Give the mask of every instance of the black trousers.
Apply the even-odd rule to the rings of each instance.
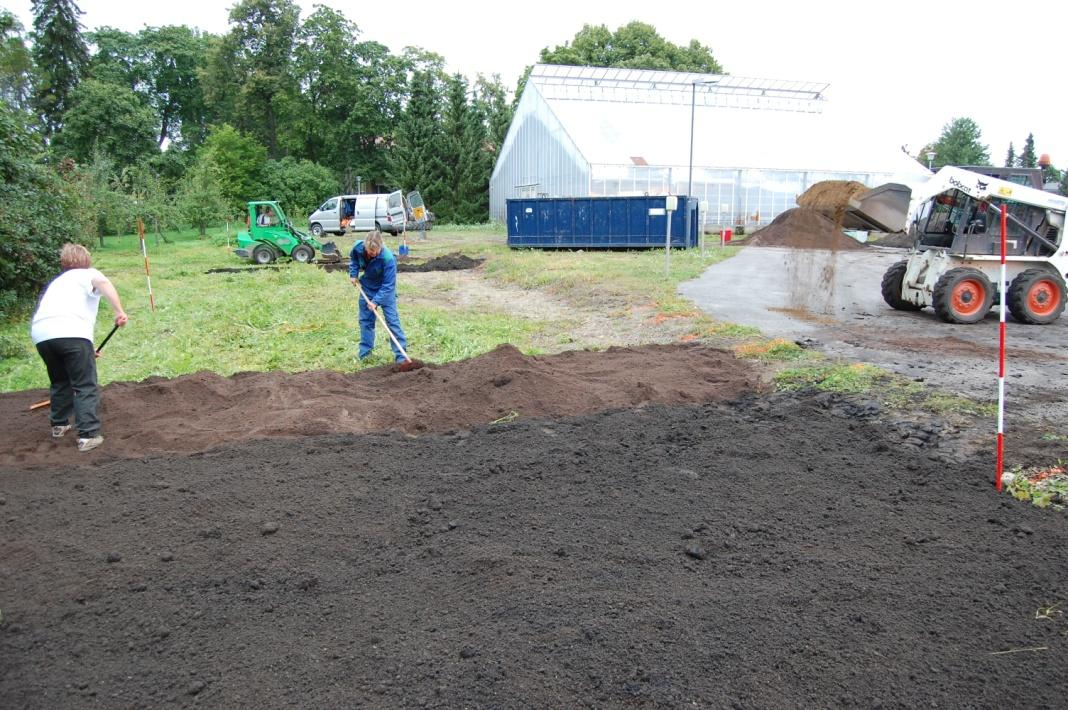
[[[51,385],[50,390],[51,407],[50,418],[52,426],[67,425],[73,411],[79,437],[88,438],[98,435],[101,425],[97,414],[100,398],[100,391],[97,383],[96,358],[92,342],[82,338],[55,338],[38,343],[36,347],[46,366]]]

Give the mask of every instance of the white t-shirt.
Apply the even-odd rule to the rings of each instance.
[[[105,278],[101,272],[92,268],[67,270],[54,279],[46,288],[31,323],[31,338],[34,344],[57,338],[83,338],[92,342],[101,294],[93,285],[92,280]]]

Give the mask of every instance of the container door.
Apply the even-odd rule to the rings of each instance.
[[[591,246],[595,243],[592,236],[592,200],[588,199],[577,199],[573,201],[574,206],[573,213],[573,237],[572,245],[577,246]]]
[[[609,198],[609,237],[608,242],[605,246],[619,247],[628,245],[629,222],[628,205],[626,198]]]
[[[574,244],[574,238],[572,218],[573,209],[573,204],[571,200],[562,199],[555,201],[555,221],[553,233],[553,244],[558,247],[565,246],[570,246]]]
[[[553,204],[550,200],[537,200],[537,245],[546,246],[553,244],[555,229],[555,212]]]
[[[600,198],[590,200],[591,210],[591,243],[600,246],[610,246],[611,238],[610,215],[610,205],[611,203],[609,199]]]

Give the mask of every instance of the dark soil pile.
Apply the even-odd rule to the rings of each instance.
[[[1068,692],[1068,618],[1058,613],[1068,575],[1068,530],[1063,516],[994,494],[989,478],[993,457],[951,465],[927,448],[908,447],[885,423],[828,397],[778,397],[694,406],[649,406],[562,420],[529,420],[446,434],[341,435],[234,445],[191,457],[112,461],[88,468],[0,472],[0,699],[11,708],[253,707],[258,708],[890,707],[1061,707]],[[584,370],[608,389],[611,367]],[[170,416],[197,421],[186,400]],[[517,367],[544,374],[540,362],[517,361]],[[454,403],[463,409],[468,392],[457,386]],[[508,390],[489,381],[481,389]]]
[[[832,213],[847,208],[850,200],[856,195],[869,189],[865,184],[855,181],[829,180],[816,183],[795,199],[799,207],[827,211]]]
[[[49,435],[47,408],[28,412],[29,405],[48,398],[47,390],[0,394],[0,466],[60,465],[98,459],[201,451],[226,443],[262,438],[397,430],[411,433],[445,430],[487,423],[502,417],[564,416],[650,403],[692,403],[728,400],[753,387],[757,379],[751,368],[728,352],[685,344],[610,349],[605,352],[573,351],[551,356],[530,357],[507,345],[473,359],[401,373],[384,367],[358,372],[240,373],[228,378],[207,371],[174,379],[152,378],[136,383],[114,383],[104,388],[101,413],[106,444],[90,454],[77,454],[72,437],[53,442]]]
[[[835,222],[817,210],[806,208],[796,208],[785,211],[777,217],[767,226],[757,231],[744,242],[748,245],[772,246],[808,249],[847,250],[864,248],[862,244],[848,236],[835,226]]]
[[[475,268],[482,263],[483,259],[474,259],[458,252],[432,258],[421,263],[412,263],[402,262],[398,263],[398,271],[405,272],[416,272],[462,270]]]

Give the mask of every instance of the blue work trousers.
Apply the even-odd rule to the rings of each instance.
[[[374,346],[377,317],[361,296],[359,307],[360,340],[359,351],[359,358],[363,359],[369,356]],[[407,349],[406,337],[401,326],[395,297],[387,300],[379,305],[379,309],[385,321],[402,348]],[[396,362],[405,362],[405,357],[391,338],[390,345],[393,351]],[[373,300],[377,294],[367,291],[367,297]]]

